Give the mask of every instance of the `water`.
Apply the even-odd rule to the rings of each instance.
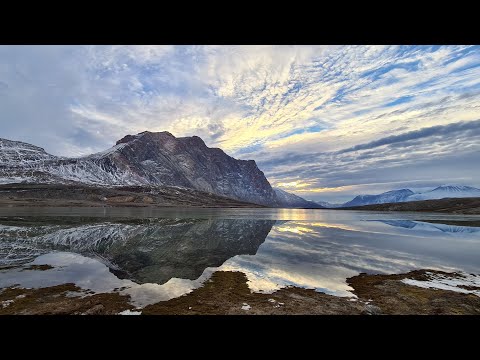
[[[0,275],[0,286],[44,287],[73,282],[83,289],[99,292],[117,291],[131,295],[133,303],[139,307],[183,295],[207,281],[214,271],[223,270],[242,271],[248,276],[248,284],[252,291],[268,293],[289,285],[310,288],[337,296],[353,296],[345,280],[360,273],[397,273],[426,268],[448,271],[459,270],[471,273],[480,273],[480,226],[462,226],[480,224],[480,216],[418,213],[390,213],[355,211],[274,209],[159,209],[137,208],[5,208],[0,210]],[[27,270],[31,264],[48,264],[54,267],[45,271]]]

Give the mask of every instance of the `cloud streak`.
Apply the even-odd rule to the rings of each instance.
[[[387,137],[364,144],[360,144],[337,152],[339,154],[361,150],[371,149],[382,146],[401,143],[402,144],[415,140],[422,139],[434,136],[442,136],[455,134],[455,133],[468,131],[470,136],[475,136],[480,135],[480,120],[475,121],[461,122],[445,125],[434,126],[397,135]],[[419,143],[415,143],[412,145],[416,145]]]

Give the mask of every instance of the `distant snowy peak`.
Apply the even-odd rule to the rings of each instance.
[[[409,189],[401,189],[399,190],[395,190],[376,195],[361,195],[357,196],[352,200],[343,204],[342,207],[359,206],[374,204],[390,203],[403,202],[408,201],[407,199],[415,193]]]
[[[477,197],[480,197],[480,189],[473,187],[468,186],[452,185],[443,185],[429,191],[412,195],[413,196],[409,196],[408,201],[430,200],[434,199],[451,198]]]
[[[442,185],[432,190],[421,193],[415,193],[409,189],[405,189],[389,191],[378,195],[361,195],[357,196],[352,200],[341,205],[341,207],[360,206],[374,204],[392,203],[439,199],[446,198],[480,197],[480,189],[468,186],[454,185]]]
[[[282,207],[295,208],[321,208],[324,207],[315,202],[307,200],[301,197],[291,193],[285,191],[279,188],[273,188],[276,194],[278,206]]]
[[[315,201],[317,204],[325,208],[336,208],[341,207],[344,205],[342,204],[335,203],[331,203],[324,201]]]

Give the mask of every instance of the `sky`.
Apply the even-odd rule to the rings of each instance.
[[[408,188],[418,191],[444,184],[480,185],[480,48],[475,46],[152,46],[0,46],[0,137],[28,142],[42,147],[52,155],[81,156],[104,150],[126,135],[146,131],[169,131],[176,136],[201,136],[209,147],[219,147],[234,158],[254,160],[273,185],[308,199],[341,202],[349,200],[357,194],[376,194],[393,189]]]

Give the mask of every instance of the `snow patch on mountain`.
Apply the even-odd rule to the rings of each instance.
[[[118,151],[119,151],[128,145],[127,143],[120,143],[106,150],[89,155],[84,158],[87,159],[99,159],[110,155]]]

